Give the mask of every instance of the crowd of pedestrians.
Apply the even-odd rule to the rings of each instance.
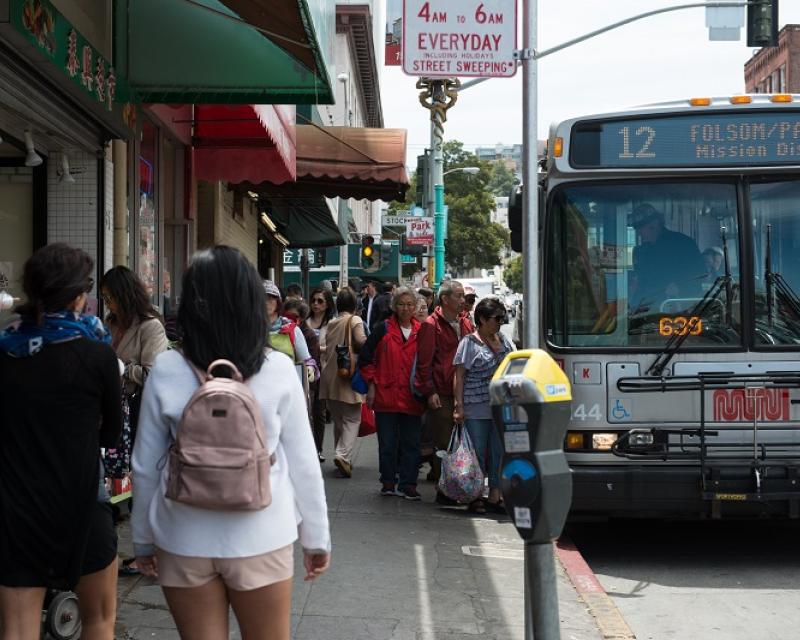
[[[196,253],[185,273],[177,316],[165,323],[141,280],[127,267],[115,267],[105,274],[96,288],[104,303],[106,322],[84,312],[89,293],[95,290],[92,259],[82,250],[55,243],[38,250],[24,266],[25,304],[16,309],[19,319],[0,333],[0,502],[0,639],[37,640],[47,590],[75,590],[79,596],[84,635],[87,640],[112,640],[115,616],[117,574],[140,572],[159,581],[181,637],[195,639],[227,637],[229,606],[233,609],[244,639],[288,638],[294,543],[299,539],[305,558],[305,580],[317,579],[329,566],[331,545],[322,475],[324,425],[333,422],[335,472],[343,479],[354,475],[354,448],[362,426],[374,416],[379,461],[380,495],[419,501],[418,481],[427,462],[427,480],[437,482],[441,473],[440,451],[447,449],[455,423],[465,423],[488,484],[488,493],[466,506],[475,513],[504,512],[498,482],[501,442],[491,421],[488,390],[490,377],[513,346],[499,329],[506,321],[504,305],[493,297],[479,301],[472,314],[462,284],[445,280],[437,292],[370,281],[358,293],[347,286],[336,291],[326,283],[313,289],[306,300],[300,287],[261,280],[253,266],[236,250],[221,245]],[[131,526],[135,556],[118,567],[115,515],[109,499],[108,478],[133,477]],[[238,429],[221,428],[234,415],[254,420],[245,448]],[[246,473],[254,473],[265,495],[257,499],[240,486]],[[446,494],[437,491],[438,504],[455,504]]]

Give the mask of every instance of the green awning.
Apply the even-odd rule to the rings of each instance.
[[[260,204],[268,203],[266,214],[271,222],[277,227],[277,231],[289,241],[288,248],[310,248],[336,246],[344,245],[345,241],[336,223],[333,218],[331,210],[325,198],[320,196],[309,197],[271,197],[267,200],[260,200]]]
[[[332,104],[333,46],[335,39],[335,4],[324,0],[121,0],[115,0],[115,65],[125,76],[141,102],[211,104]]]

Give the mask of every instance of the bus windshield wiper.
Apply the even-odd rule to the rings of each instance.
[[[716,301],[720,293],[724,290],[726,298],[726,308],[725,315],[726,325],[730,328],[732,321],[732,279],[729,254],[727,244],[726,229],[723,225],[720,230],[725,270],[724,275],[718,276],[712,285],[705,294],[688,313],[688,323],[685,331],[676,332],[672,334],[662,350],[646,371],[644,375],[661,376],[674,355],[678,352],[683,344],[691,333],[697,322],[701,322],[700,318],[704,317],[705,313]]]
[[[766,297],[768,326],[774,329],[775,315],[775,301],[780,302],[790,309],[799,320],[800,318],[800,300],[796,293],[786,281],[780,273],[772,271],[771,246],[771,224],[766,224],[766,246],[765,267]]]

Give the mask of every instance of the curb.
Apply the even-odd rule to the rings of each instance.
[[[556,554],[570,581],[580,597],[588,607],[590,613],[596,620],[604,640],[635,640],[636,636],[625,621],[621,613],[613,601],[607,594],[592,570],[586,562],[582,555],[569,538],[562,536],[556,543]]]

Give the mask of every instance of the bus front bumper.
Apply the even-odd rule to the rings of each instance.
[[[707,467],[703,473],[699,466],[670,464],[656,465],[620,465],[572,466],[573,492],[571,515],[597,515],[631,517],[683,516],[708,517],[772,515],[796,518],[800,515],[800,477],[798,467],[785,465],[765,467],[756,474],[754,468],[746,464],[733,466]]]

